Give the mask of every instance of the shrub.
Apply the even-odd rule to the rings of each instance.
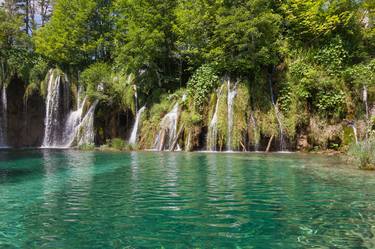
[[[344,66],[345,62],[345,61],[348,57],[348,53],[344,47],[344,45],[342,41],[339,37],[336,37],[328,44],[318,50],[315,55],[314,58],[319,64],[323,65],[330,74],[335,75],[339,74],[342,70]]]
[[[124,140],[120,138],[114,138],[109,141],[109,147],[112,148],[116,150],[124,150],[128,148],[129,148],[129,147],[125,141],[126,140]]]
[[[315,106],[319,113],[330,113],[339,116],[345,111],[345,100],[346,100],[344,91],[338,90],[329,90],[325,89],[320,91],[319,91],[316,97]]]
[[[340,124],[331,124],[325,119],[323,119],[318,116],[311,116],[309,121],[309,140],[313,146],[317,146],[321,149],[325,149],[329,148],[332,143],[336,143],[336,144],[340,143],[343,131],[343,126]]]
[[[84,150],[87,151],[94,150],[95,148],[95,144],[91,143],[86,143],[88,144],[82,144],[78,146],[79,151],[80,150]]]
[[[193,100],[193,104],[196,111],[201,112],[203,111],[204,104],[206,104],[208,100],[207,96],[211,93],[214,88],[218,85],[219,79],[215,72],[214,68],[210,65],[204,65],[199,68],[196,71],[189,81],[187,87],[189,96],[191,96]]]
[[[310,108],[318,115],[322,118],[329,119],[336,119],[344,117],[347,113],[351,103],[347,88],[343,79],[336,76],[341,76],[338,74],[332,75],[329,67],[323,64],[320,65],[315,64],[306,57],[301,57],[290,64],[286,79],[286,83],[281,90],[281,95],[279,100],[280,104],[280,108],[285,114],[290,110],[290,106],[296,105],[297,109]],[[322,63],[323,59],[330,56],[325,53],[318,55],[315,59]],[[334,68],[341,68],[343,62],[337,62]]]
[[[126,142],[126,141],[120,138],[114,138],[112,139],[107,139],[105,144],[100,146],[100,150],[107,151],[105,150],[112,151],[129,151],[137,149],[139,147],[134,147]]]
[[[233,119],[232,142],[232,146],[234,150],[242,149],[246,149],[241,146],[245,146],[246,142],[245,139],[246,135],[247,127],[249,104],[250,95],[247,87],[244,83],[240,83],[237,88],[237,94],[234,100],[234,105],[233,109],[234,115]]]
[[[90,97],[97,99],[103,100],[107,100],[113,97],[114,91],[112,88],[112,82],[111,73],[112,71],[110,65],[103,63],[95,63],[83,71],[80,76],[80,82],[86,87],[87,93]]]
[[[33,67],[30,71],[29,82],[29,83],[26,88],[24,96],[24,101],[27,102],[28,98],[34,94],[34,93],[38,92],[41,84],[45,78],[45,77],[48,72],[48,63],[44,60],[41,58],[37,58]]]
[[[134,97],[136,92],[135,83],[135,78],[133,74],[128,75],[116,74],[116,75],[113,79],[113,89],[114,97],[116,97],[115,101],[119,103],[121,108],[125,110],[128,109],[135,115],[136,113],[136,108],[135,99]]]
[[[371,170],[375,170],[375,138],[373,137],[370,139],[351,146],[348,153],[351,158],[356,162],[357,162],[360,169]]]

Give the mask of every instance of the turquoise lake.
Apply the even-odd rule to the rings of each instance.
[[[375,173],[346,168],[343,160],[333,157],[297,154],[217,153],[165,153],[143,152],[125,153],[85,152],[70,150],[2,150],[0,154],[0,248],[262,248],[375,248]]]

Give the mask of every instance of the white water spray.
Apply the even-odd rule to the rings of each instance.
[[[179,105],[177,102],[169,113],[164,116],[160,124],[160,130],[157,136],[154,144],[154,148],[159,151],[168,150],[170,150],[171,145],[172,147],[173,142],[176,138],[177,133],[177,129],[178,113]]]
[[[0,147],[7,147],[7,123],[8,119],[7,118],[7,90],[5,84],[3,84],[1,96],[1,113],[0,132]]]
[[[272,104],[274,108],[275,112],[275,115],[278,123],[280,134],[280,151],[285,151],[286,149],[284,134],[283,125],[281,121],[280,112],[277,105],[276,104],[273,91],[272,82],[272,73],[269,78],[269,83],[271,98]]]
[[[45,132],[42,147],[47,148],[66,148],[87,143],[94,143],[94,128],[93,126],[95,109],[98,103],[96,99],[86,113],[84,113],[85,106],[87,105],[87,95],[82,99],[82,88],[79,89],[78,94],[76,110],[70,111],[70,86],[67,77],[60,74],[56,74],[56,70],[50,70],[48,74],[48,85],[46,101]]]
[[[222,91],[224,85],[222,85],[219,90],[217,94],[217,99],[215,107],[214,113],[211,120],[208,128],[207,143],[207,149],[210,151],[216,151],[217,149],[217,137],[218,127],[217,129],[219,103]]]
[[[257,152],[259,151],[259,139],[257,123],[254,117],[253,113],[251,113],[250,116],[251,120],[253,124],[253,130],[254,136],[253,134],[254,142],[254,151]]]
[[[347,125],[352,128],[354,136],[355,142],[357,145],[358,143],[358,134],[357,129],[354,123],[352,124]]]
[[[82,120],[83,110],[86,104],[87,100],[87,96],[86,95],[82,101],[81,99],[82,89],[79,89],[78,93],[76,110],[70,112],[67,119],[65,123],[64,131],[64,135],[63,136],[64,140],[62,144],[62,147],[69,147],[73,144],[77,134],[77,128]]]
[[[233,108],[234,100],[237,94],[236,86],[232,87],[234,88],[232,90],[231,87],[230,81],[228,78],[227,85],[227,95],[228,93],[227,100],[227,105],[228,121],[227,119],[228,124],[227,129],[228,129],[227,142],[227,151],[232,151],[232,142],[233,122]]]
[[[191,149],[191,132],[188,133],[187,141],[185,149],[185,151],[190,151]]]
[[[76,129],[77,131],[77,145],[90,144],[94,144],[95,133],[94,130],[94,121],[95,111],[97,106],[99,102],[98,100],[95,100],[83,118],[81,122]]]
[[[129,140],[129,144],[134,145],[137,143],[138,133],[139,124],[141,117],[141,116],[145,109],[145,106],[144,106],[137,112],[135,122],[132,129],[131,135]]]
[[[62,104],[60,88],[61,82],[61,74],[55,75],[55,70],[50,70],[48,73],[48,84],[46,102],[45,128],[44,137],[42,147],[58,147],[60,144],[61,138],[60,134],[61,132],[61,124],[63,121],[61,120],[62,114],[62,109],[61,102]]]
[[[135,108],[135,112],[138,113],[138,99],[137,86],[135,85],[133,85],[134,90],[134,94]],[[130,76],[129,74],[128,81],[130,77]]]

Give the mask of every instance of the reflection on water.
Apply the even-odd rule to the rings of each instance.
[[[375,248],[375,174],[342,169],[333,171],[332,165],[343,164],[339,159],[294,154],[282,155],[200,153],[110,153],[47,150],[15,151],[0,152],[0,207],[0,248],[121,248],[125,247],[210,248]]]

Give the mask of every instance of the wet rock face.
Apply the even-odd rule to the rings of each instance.
[[[45,107],[43,98],[38,94],[29,97],[27,105],[25,105],[23,99],[25,91],[25,84],[19,79],[12,80],[7,89],[8,109],[8,145],[12,147],[35,147],[40,146],[43,140],[44,130],[44,123]]]
[[[374,104],[373,102],[371,106],[370,104],[370,112],[369,110],[370,117],[375,117],[375,101]]]
[[[100,145],[105,144],[108,139],[119,138],[127,140],[130,136],[131,128],[134,118],[129,112],[125,112],[118,109],[112,107],[99,104],[97,110],[95,114],[94,127],[96,135],[95,138],[95,144]]]
[[[305,151],[309,149],[310,147],[309,142],[308,144],[308,139],[307,135],[304,134],[300,134],[298,137],[297,142],[297,150],[301,151]]]

